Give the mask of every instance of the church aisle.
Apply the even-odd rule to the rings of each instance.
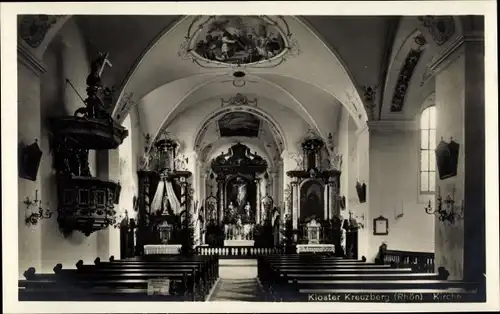
[[[263,292],[256,278],[237,279],[221,278],[218,283],[208,301],[237,301],[256,302],[263,301]]]
[[[219,280],[210,296],[208,297],[207,301],[263,301],[263,291],[257,279],[257,261],[254,259],[221,259],[219,262]]]

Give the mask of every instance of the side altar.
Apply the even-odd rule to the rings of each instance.
[[[190,179],[192,173],[179,167],[177,152],[179,145],[176,140],[167,136],[160,136],[149,148],[149,137],[146,138],[145,154],[140,163],[138,172],[139,186],[139,196],[136,203],[138,214],[138,219],[136,249],[136,255],[156,255],[189,254],[193,252],[194,239],[193,234],[194,229],[192,225],[193,217],[192,189]]]
[[[288,187],[289,195],[287,211],[287,217],[290,222],[288,227],[292,229],[293,238],[292,242],[296,247],[297,253],[327,253],[332,254],[337,253],[342,254],[341,245],[341,210],[345,210],[345,198],[340,196],[340,172],[342,161],[341,156],[334,151],[330,134],[328,146],[321,137],[310,131],[301,144],[301,154],[296,158],[297,168],[286,173],[291,180]]]

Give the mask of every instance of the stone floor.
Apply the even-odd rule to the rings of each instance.
[[[219,279],[207,301],[244,301],[248,302],[255,301],[262,301],[262,291],[259,283],[257,279],[257,260],[245,260],[241,259],[237,260],[221,260],[219,262]]]

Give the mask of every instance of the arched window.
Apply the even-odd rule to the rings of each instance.
[[[423,110],[420,120],[420,131],[421,135],[420,154],[420,193],[433,193],[435,190],[436,163],[435,159],[436,137],[436,109],[434,105]]]

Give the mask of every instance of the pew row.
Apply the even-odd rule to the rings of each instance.
[[[173,301],[203,301],[218,278],[218,260],[211,256],[203,257],[183,258],[179,257],[169,258],[123,260],[117,261],[110,257],[110,262],[102,262],[97,258],[93,265],[85,265],[80,260],[76,265],[77,269],[64,269],[60,263],[55,266],[53,274],[37,274],[33,267],[25,272],[25,280],[19,280],[19,301],[85,301],[133,301],[150,300]],[[151,281],[161,279],[163,288],[169,290],[161,293],[169,295],[156,295],[151,289]]]
[[[422,301],[430,300],[437,295],[454,294],[459,299],[475,299],[478,283],[470,283],[459,281],[449,281],[447,273],[420,273],[411,268],[396,268],[394,264],[390,265],[377,265],[363,261],[357,261],[341,260],[323,256],[309,256],[305,258],[300,256],[270,256],[258,258],[258,278],[265,292],[268,301],[325,301],[329,298],[333,301],[357,301],[348,296],[371,293],[380,296],[392,292],[392,301],[398,301],[396,295],[403,296],[407,293],[420,293]]]

